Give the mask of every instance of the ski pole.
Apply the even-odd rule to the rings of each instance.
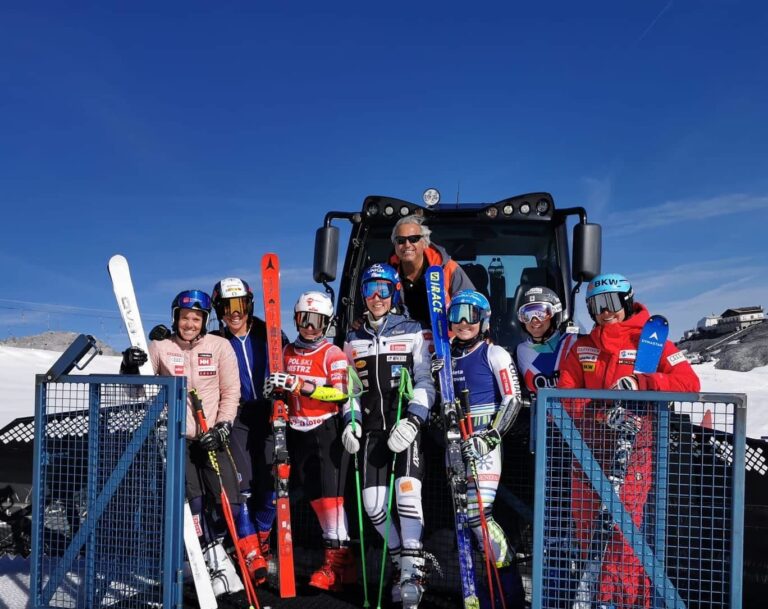
[[[363,576],[364,602],[363,607],[366,608],[370,607],[368,591],[366,560],[364,537],[363,511],[359,465],[357,451],[354,454],[354,462],[356,489],[359,534],[360,538],[360,548]],[[356,380],[356,382],[361,384],[354,368],[351,366],[348,367],[348,380],[351,386]],[[356,433],[356,424],[354,398],[350,398],[350,406],[352,417],[351,421],[353,433]]]
[[[492,573],[495,579],[503,609],[506,609],[506,603],[494,552],[492,546],[480,488],[476,459],[470,456],[469,463],[475,485],[485,553],[485,557],[491,606],[495,608]],[[469,403],[469,391],[465,388],[461,393],[461,406],[466,415],[460,424],[460,428],[465,440],[470,438],[474,432]]]
[[[391,510],[394,491],[395,468],[397,453],[393,455],[388,492],[384,542],[382,553],[377,605],[377,609],[381,609],[384,576],[386,560],[386,555],[388,548],[389,533],[391,520]],[[399,422],[401,416],[403,397],[412,398],[413,391],[410,376],[406,368],[401,368],[400,379],[398,390],[398,404],[396,416],[395,425]]]
[[[227,495],[219,464],[214,451],[208,451],[209,462],[216,473],[220,483],[222,510],[234,547],[249,604],[251,609],[260,609],[260,605],[251,581],[247,567],[239,545],[239,539],[237,534],[230,502]],[[197,421],[202,432],[206,433],[209,429],[205,416],[202,402],[194,388],[189,393]]]

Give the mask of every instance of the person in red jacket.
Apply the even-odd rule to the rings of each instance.
[[[670,341],[666,341],[656,372],[648,374],[634,373],[634,367],[641,330],[650,316],[646,307],[634,301],[632,286],[626,278],[617,274],[604,274],[593,279],[587,287],[587,309],[595,325],[589,334],[579,338],[570,351],[560,372],[558,389],[572,388],[696,392],[700,391],[700,382],[684,355]],[[635,419],[640,429],[635,434],[619,495],[634,524],[639,527],[642,523],[644,507],[653,481],[653,413],[636,416],[615,408],[616,402],[568,399],[563,404],[605,473],[610,475],[615,465],[620,422],[615,415],[622,413]],[[639,560],[617,531],[609,542],[605,552],[600,576],[597,602],[623,608],[650,606],[651,593],[650,585]],[[573,467],[571,478],[571,502],[576,539],[585,558],[594,526],[599,526],[600,501],[580,468]]]

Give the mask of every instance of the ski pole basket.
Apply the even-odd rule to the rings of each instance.
[[[33,609],[118,607],[127,608],[161,607],[165,609],[180,606],[183,558],[183,539],[184,431],[186,402],[186,380],[182,377],[157,377],[117,375],[68,376],[66,372],[51,381],[51,374],[37,375],[34,441],[32,555],[29,608]]]
[[[580,609],[602,606],[624,607],[741,609],[744,514],[746,431],[746,397],[742,394],[701,394],[629,391],[546,390],[539,392],[534,412],[536,479],[534,522],[535,531],[532,606]]]

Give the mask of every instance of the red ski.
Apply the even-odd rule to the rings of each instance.
[[[287,598],[296,596],[289,496],[290,461],[286,441],[286,429],[288,418],[287,407],[282,396],[276,393],[273,397],[273,408],[271,421],[274,435],[274,472],[276,491],[276,509],[279,581],[280,597]],[[279,279],[279,260],[276,254],[268,253],[263,256],[261,267],[269,366],[270,373],[283,371],[283,351],[280,306]]]

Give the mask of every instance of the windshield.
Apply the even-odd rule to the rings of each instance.
[[[523,291],[534,285],[546,285],[562,295],[562,283],[556,238],[556,225],[551,222],[474,222],[469,227],[466,219],[433,217],[429,219],[432,243],[441,247],[460,264],[476,288],[488,298],[492,308],[491,331],[494,342],[512,350],[522,337],[516,313]],[[374,263],[388,261],[394,252],[391,241],[392,224],[368,226],[363,246],[361,270]],[[352,292],[355,318],[362,313],[362,304],[359,294],[359,271]]]

